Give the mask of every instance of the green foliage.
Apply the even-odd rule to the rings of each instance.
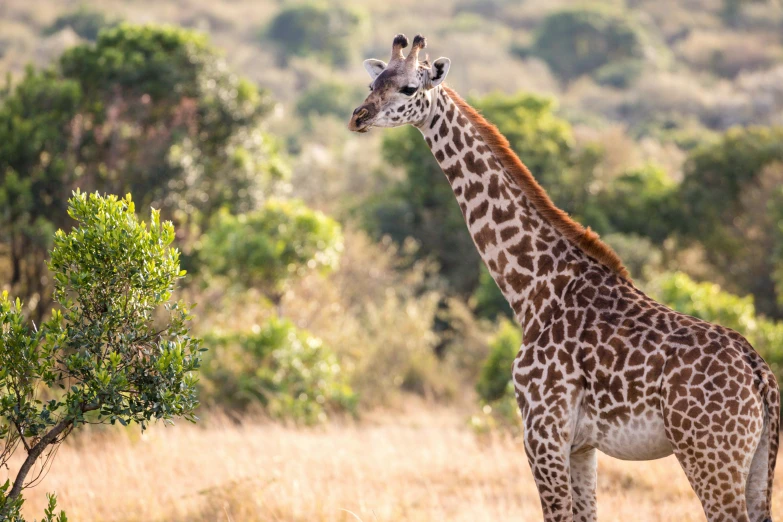
[[[536,31],[532,52],[547,62],[552,71],[564,81],[570,81],[583,75],[597,73],[604,67],[611,64],[624,63],[626,67],[643,56],[641,38],[639,32],[625,16],[605,9],[589,8],[574,8],[555,12],[546,17]],[[605,78],[614,74],[605,69],[601,74]]]
[[[284,57],[299,56],[311,56],[330,64],[340,66],[347,64],[357,51],[356,41],[359,41],[366,22],[366,16],[363,11],[332,3],[308,1],[281,9],[272,21],[267,31],[268,37],[277,43]]]
[[[594,78],[599,84],[620,89],[627,89],[637,80],[643,71],[644,67],[644,63],[640,60],[634,59],[625,60],[608,63],[595,71]]]
[[[783,128],[750,127],[730,129],[718,141],[707,144],[693,151],[686,164],[685,177],[680,188],[680,204],[683,210],[682,229],[685,236],[704,245],[708,260],[725,276],[732,289],[750,291],[759,310],[768,316],[783,318],[783,307],[778,306],[778,296],[774,282],[775,264],[775,251],[779,244],[779,209],[783,200]]]
[[[477,316],[490,319],[494,319],[500,316],[513,317],[513,311],[498,287],[485,265],[482,264],[480,270],[479,283],[473,295],[474,305],[474,310]]]
[[[520,415],[514,392],[514,384],[512,378],[512,367],[522,342],[522,333],[518,326],[507,320],[502,320],[494,337],[490,342],[490,352],[482,366],[476,389],[482,404],[482,414],[474,415],[471,420],[472,427],[478,431],[487,431],[498,427],[518,433],[521,429]]]
[[[677,186],[662,168],[651,165],[626,172],[614,179],[607,189],[599,194],[592,204],[599,208],[603,215],[609,230],[626,234],[636,234],[650,238],[653,242],[660,243],[670,235],[679,226],[678,215]]]
[[[750,127],[729,129],[718,141],[706,144],[693,152],[688,159],[685,176],[682,185],[682,202],[689,215],[687,223],[689,232],[697,236],[713,236],[722,243],[727,240],[721,227],[734,219],[739,212],[739,199],[744,187],[755,180],[766,166],[774,162],[783,162],[783,127]]]
[[[258,128],[270,105],[264,96],[249,82],[231,73],[203,35],[174,27],[134,26],[125,24],[101,32],[96,43],[69,48],[53,68],[38,72],[29,68],[24,78],[0,102],[0,199],[11,207],[0,218],[0,234],[11,247],[11,283],[18,293],[39,301],[39,318],[49,299],[41,282],[51,230],[68,226],[65,202],[74,186],[89,192],[134,193],[140,205],[160,208],[163,215],[192,231],[223,206],[240,212],[253,208],[287,175],[274,142]]]
[[[25,522],[25,518],[21,515],[21,510],[25,500],[21,496],[14,498],[10,498],[8,494],[11,488],[11,483],[8,479],[4,484],[0,485],[0,516],[5,517],[1,520],[5,522]],[[48,501],[41,522],[69,522],[66,513],[62,510],[57,513],[56,494],[47,494]]]
[[[70,28],[80,37],[87,40],[95,41],[100,31],[104,29],[112,28],[119,23],[115,20],[108,17],[101,11],[95,10],[85,5],[80,5],[77,9],[66,13],[57,17],[53,23],[43,32],[46,34],[54,34],[66,28]]]
[[[212,274],[229,276],[234,282],[259,286],[276,296],[290,279],[300,277],[311,271],[327,272],[337,267],[342,249],[342,233],[338,223],[318,211],[313,211],[297,200],[282,201],[270,200],[261,209],[246,214],[234,215],[227,212],[220,212],[213,221],[207,234],[203,237],[199,251],[199,258]]]
[[[339,412],[355,412],[356,398],[335,355],[317,338],[304,331],[297,330],[291,322],[286,320],[273,319],[261,327],[256,327],[252,333],[220,335],[208,340],[215,347],[204,368],[205,385],[210,400],[241,412],[257,405],[273,418],[288,419],[309,424],[325,421],[328,415]]]
[[[734,329],[742,333],[747,331],[751,323],[755,321],[755,312],[752,296],[740,297],[723,291],[719,285],[709,282],[697,283],[684,273],[678,272],[664,277],[660,283],[660,299],[675,310]]]
[[[482,366],[479,379],[476,386],[477,393],[483,401],[490,402],[498,400],[505,394],[512,377],[511,373],[513,364],[522,342],[522,335],[518,326],[506,320],[502,320],[495,336],[489,343],[490,351]]]
[[[3,442],[0,465],[5,465],[19,442],[28,450],[27,460],[35,461],[49,445],[61,442],[69,432],[84,423],[139,423],[143,429],[152,420],[182,417],[195,422],[196,394],[196,372],[200,365],[200,342],[188,333],[189,311],[182,302],[170,302],[171,292],[184,273],[179,266],[179,253],[170,247],[175,232],[171,222],[161,222],[157,211],[152,211],[149,224],[137,221],[131,197],[88,195],[77,192],[70,201],[68,212],[78,225],[69,232],[57,231],[49,265],[54,282],[54,296],[58,305],[51,319],[32,329],[22,314],[22,302],[10,300],[6,291],[0,298],[0,438]],[[7,501],[11,510],[26,478],[20,472]]]
[[[655,283],[657,298],[677,311],[728,327],[742,334],[767,361],[773,364],[779,376],[783,368],[783,322],[774,322],[756,314],[752,296],[741,297],[725,291],[719,285],[708,282],[697,283],[682,272],[665,275]]]

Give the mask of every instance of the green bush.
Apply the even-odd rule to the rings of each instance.
[[[256,285],[276,298],[290,279],[300,277],[311,271],[328,272],[336,267],[342,250],[342,232],[338,223],[320,212],[312,210],[297,200],[282,201],[270,200],[261,209],[246,214],[234,215],[227,212],[220,212],[211,224],[208,233],[202,238],[198,253],[199,260],[212,274],[228,276],[232,281],[246,285]]]
[[[663,262],[663,254],[660,248],[648,238],[632,234],[613,233],[600,236],[604,240],[618,255],[636,282],[649,280],[662,270]]]
[[[332,351],[323,345],[321,340],[304,331],[298,330],[287,320],[274,319],[248,333],[212,336],[206,340],[213,348],[204,366],[205,401],[237,411],[245,411],[259,405],[272,418],[292,420],[309,424],[326,420],[329,414],[342,412],[355,413],[356,397],[348,384],[346,376]]]
[[[597,83],[608,86],[621,89],[629,88],[640,76],[644,68],[644,61],[637,59],[626,60],[608,63],[595,71],[594,76]]]
[[[277,43],[284,56],[311,56],[334,65],[345,65],[358,51],[357,45],[366,22],[366,16],[362,10],[339,5],[308,1],[308,2],[282,8],[272,21],[267,32],[268,37]]]
[[[717,140],[706,144],[694,150],[687,160],[679,197],[683,215],[680,228],[685,237],[702,244],[708,261],[725,277],[732,290],[750,292],[759,311],[771,317],[783,319],[783,306],[778,305],[778,290],[774,284],[775,262],[775,251],[780,248],[779,217],[776,209],[783,207],[783,127],[751,127],[730,129]]]
[[[481,399],[486,402],[490,402],[500,399],[506,392],[509,383],[512,379],[512,367],[522,342],[522,336],[520,328],[512,322],[505,320],[500,323],[498,331],[490,342],[490,352],[482,367],[476,389]]]
[[[574,8],[556,12],[546,17],[536,31],[533,47],[533,52],[547,63],[553,72],[564,81],[570,81],[586,74],[593,74],[609,64],[615,63],[630,63],[643,57],[641,34],[625,16],[608,10],[591,8]],[[604,75],[609,74],[604,70]]]
[[[777,371],[779,379],[783,376],[783,323],[772,321],[756,314],[752,296],[741,297],[722,290],[719,285],[708,282],[696,282],[682,272],[665,275],[653,284],[657,298],[677,311],[731,328],[746,337],[756,350],[770,362]]]
[[[504,316],[509,318],[513,317],[513,311],[498,287],[485,265],[482,264],[479,279],[479,283],[473,295],[474,307],[475,314],[481,317],[491,319]]]
[[[515,396],[514,385],[512,378],[512,367],[522,342],[522,334],[520,328],[515,324],[507,320],[502,320],[497,332],[490,342],[490,352],[482,366],[476,389],[480,399],[482,408],[481,414],[474,415],[471,419],[471,426],[478,431],[485,431],[497,428],[502,428],[518,434],[521,429],[521,419]]]
[[[592,204],[602,212],[609,230],[626,234],[634,234],[647,237],[656,243],[662,242],[679,226],[678,213],[677,186],[663,169],[652,165],[648,165],[624,173],[613,180],[607,189],[600,193]]]
[[[137,221],[131,199],[76,193],[70,201],[69,214],[78,224],[68,233],[57,231],[49,263],[58,308],[38,328],[23,317],[21,301],[11,301],[5,291],[0,296],[0,464],[6,468],[17,446],[26,448],[25,460],[9,491],[8,483],[0,488],[0,519],[22,520],[16,514],[21,503],[20,494],[31,466],[45,454],[51,455],[71,431],[87,423],[137,423],[144,429],[151,420],[181,418],[196,421],[196,372],[200,366],[200,341],[190,336],[188,326],[191,316],[182,302],[170,302],[172,291],[185,272],[180,271],[178,250],[170,248],[175,232],[171,222],[161,222],[157,211],[152,211],[149,224]]]

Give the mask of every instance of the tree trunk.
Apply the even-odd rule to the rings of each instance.
[[[48,446],[56,441],[57,437],[72,425],[74,419],[69,418],[62,421],[56,425],[47,433],[28,451],[28,455],[18,472],[11,490],[6,498],[12,500],[17,498],[21,493],[26,478],[36,461]],[[0,521],[5,520],[8,515],[7,511],[11,508],[8,503],[0,514]],[[89,406],[82,406],[81,411],[86,412],[95,410],[99,408],[96,404]]]
[[[14,481],[13,486],[6,499],[16,499],[20,494],[23,488],[25,480],[30,470],[47,446],[53,443],[59,435],[69,427],[73,421],[72,419],[66,419],[57,424],[54,428],[44,435],[36,445],[31,448]],[[10,502],[0,514],[0,520],[4,520],[8,515],[7,511],[10,509]]]

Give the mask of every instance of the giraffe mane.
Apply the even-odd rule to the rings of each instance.
[[[476,128],[484,141],[500,162],[502,166],[515,180],[522,191],[543,218],[573,244],[624,279],[631,281],[630,275],[619,257],[609,245],[601,241],[597,233],[573,220],[567,213],[556,206],[528,169],[511,148],[507,138],[500,133],[496,126],[489,122],[475,109],[464,100],[452,89],[444,85],[445,92],[457,105],[462,113]]]

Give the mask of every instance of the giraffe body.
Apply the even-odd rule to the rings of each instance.
[[[770,368],[739,333],[674,311],[648,297],[634,286],[616,255],[592,233],[571,220],[552,203],[497,130],[451,90],[441,84],[451,63],[439,58],[431,66],[416,59],[425,39],[418,37],[407,59],[402,59],[403,37],[396,37],[390,65],[375,60],[365,64],[374,81],[366,102],[355,111],[349,128],[363,132],[372,126],[394,126],[410,123],[419,128],[452,187],[478,251],[524,329],[523,342],[511,371],[524,424],[525,450],[538,488],[545,522],[595,522],[596,450],[624,460],[651,460],[675,453],[702,505],[709,521],[771,522],[770,497],[778,444],[779,390]]]

